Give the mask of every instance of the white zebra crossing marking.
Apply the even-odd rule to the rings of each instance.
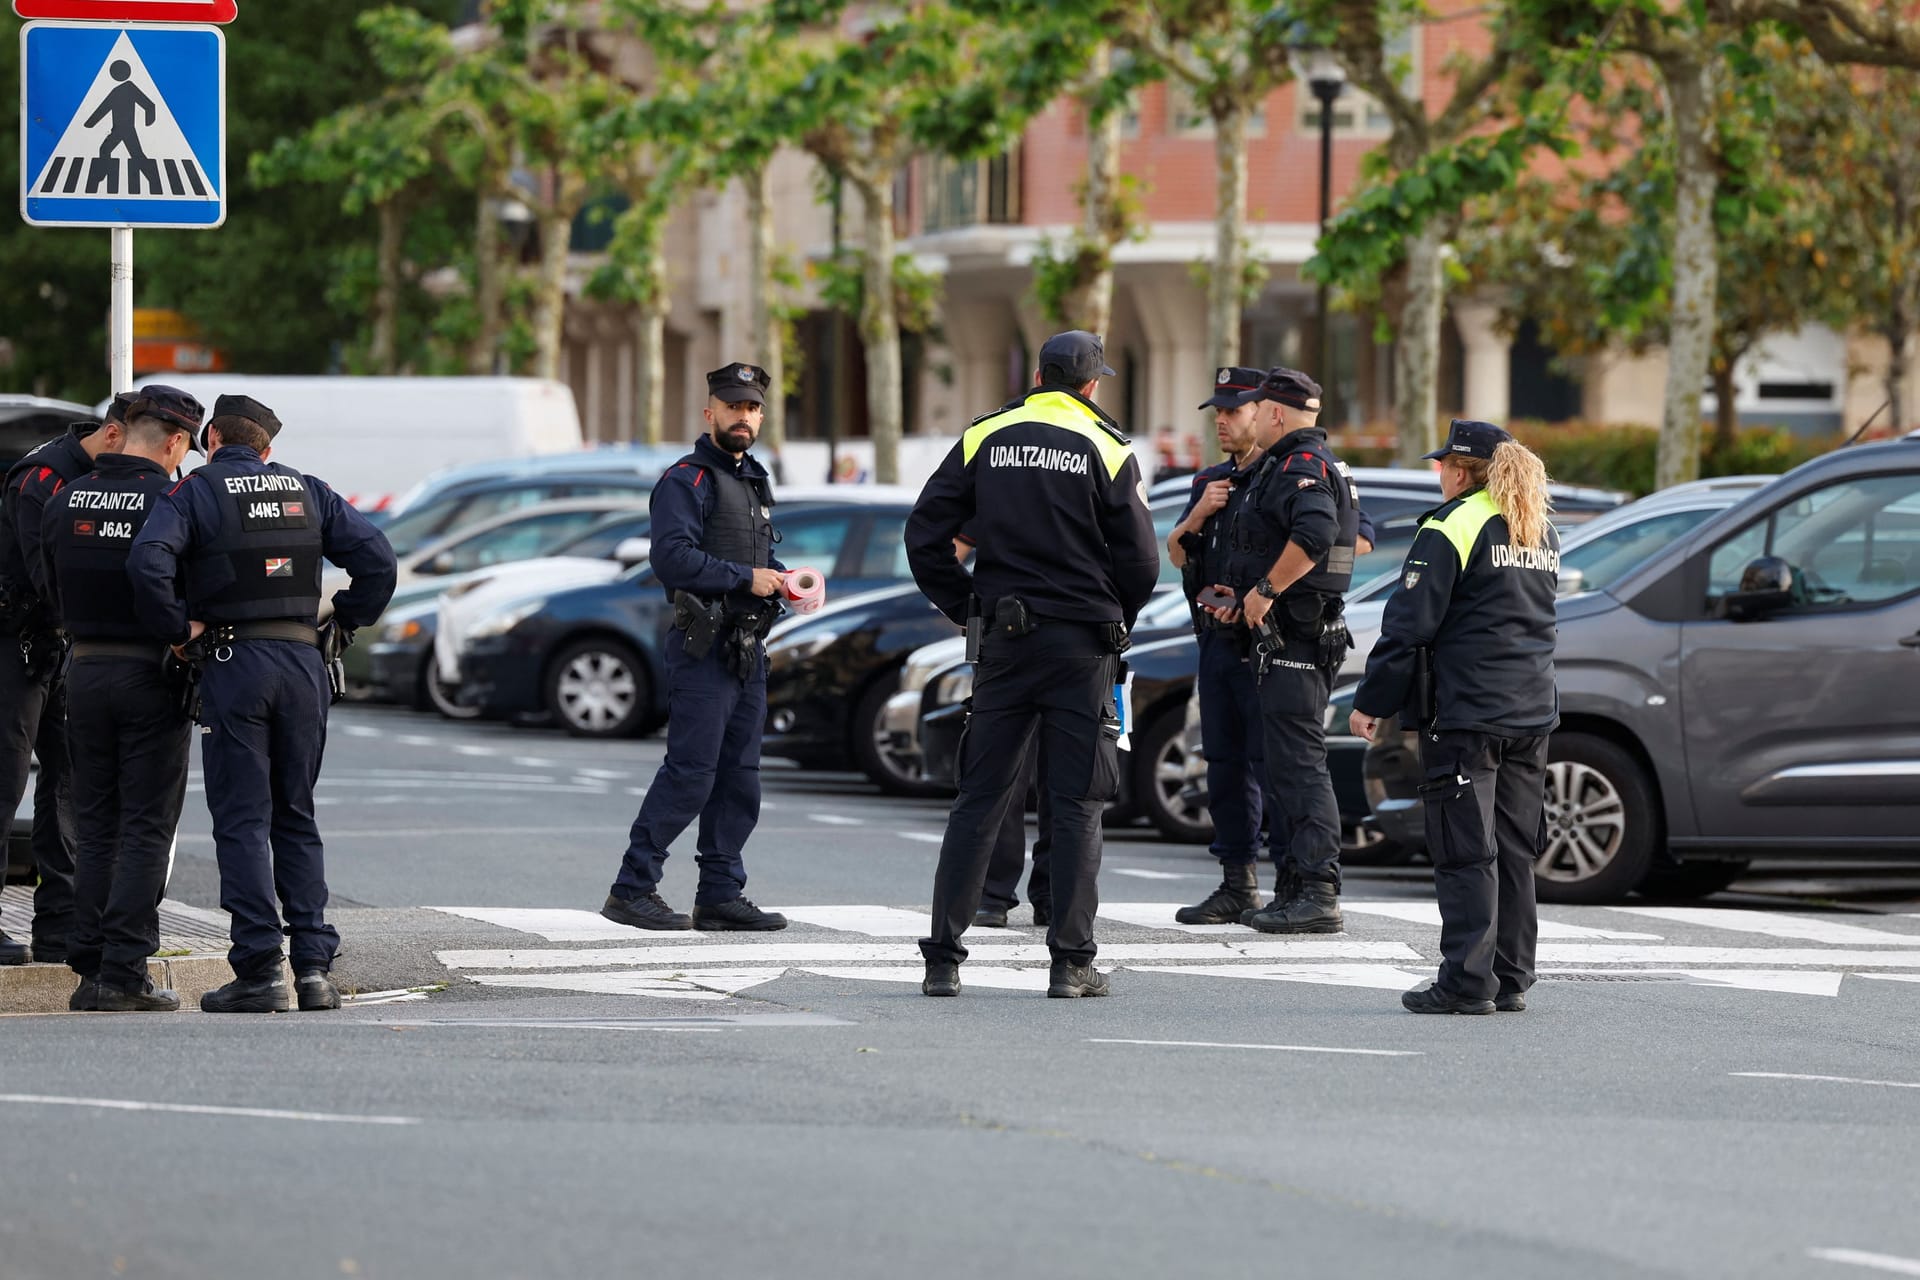
[[[922,962],[918,949],[909,943],[804,943],[771,941],[665,945],[588,949],[488,949],[440,951],[436,954],[445,967],[464,970],[585,969],[702,965],[730,963],[782,964],[790,967],[877,962]],[[1363,959],[1423,962],[1417,952],[1400,942],[1305,939],[1251,939],[1185,943],[1109,944],[1100,947],[1100,959],[1113,962],[1256,959]],[[1039,945],[985,945],[971,948],[973,960],[983,964],[1047,964],[1052,960],[1047,946]]]
[[[1380,916],[1439,928],[1441,921],[1437,903],[1412,901],[1392,902],[1342,899],[1340,904],[1343,912]],[[1539,938],[1639,941],[1661,941],[1661,935],[1611,930],[1567,924],[1541,918],[1538,924]]]
[[[1730,908],[1683,907],[1677,908],[1628,906],[1608,908],[1616,912],[1731,931],[1844,945],[1903,946],[1920,948],[1920,935],[1873,929],[1830,920]]]

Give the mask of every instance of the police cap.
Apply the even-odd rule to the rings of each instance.
[[[1315,380],[1300,371],[1283,367],[1275,367],[1266,373],[1257,393],[1248,398],[1277,402],[1297,410],[1317,412],[1321,407],[1322,388]]]
[[[770,376],[764,369],[751,364],[735,362],[706,374],[710,395],[728,404],[751,403],[764,405],[767,391],[770,386]]]
[[[1428,460],[1439,460],[1450,457],[1469,457],[1490,460],[1498,446],[1514,439],[1510,433],[1491,423],[1478,420],[1452,419],[1446,441],[1440,448],[1422,456]]]
[[[236,417],[249,421],[260,427],[271,439],[275,438],[282,428],[282,424],[275,413],[261,402],[245,395],[221,395],[215,402],[213,418]]]
[[[200,402],[188,393],[177,388],[158,384],[151,384],[140,389],[126,408],[128,422],[143,416],[152,416],[188,433],[190,437],[197,431],[206,412]]]
[[[132,404],[138,399],[140,392],[121,392],[114,396],[104,415],[105,422],[126,424],[129,412]]]
[[[1216,371],[1215,393],[1199,405],[1198,409],[1219,408],[1234,408],[1251,401],[1265,379],[1265,371],[1246,367],[1221,367]]]
[[[1086,331],[1073,330],[1051,336],[1041,347],[1037,366],[1044,384],[1077,387],[1104,377],[1115,376],[1115,371],[1105,364],[1103,340],[1100,336]]]

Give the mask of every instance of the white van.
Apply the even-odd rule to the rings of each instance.
[[[583,447],[582,431],[572,391],[561,382],[527,378],[487,377],[375,377],[154,373],[137,381],[175,386],[195,396],[211,414],[216,399],[223,394],[249,395],[275,411],[285,427],[273,450],[273,459],[319,478],[363,511],[379,510],[431,473],[453,465],[510,457],[573,451]]]

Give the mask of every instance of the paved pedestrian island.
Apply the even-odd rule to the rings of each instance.
[[[780,906],[793,925],[772,934],[645,933],[614,925],[589,910],[437,907],[434,911],[501,930],[502,946],[439,950],[437,960],[458,977],[484,988],[713,1001],[743,996],[774,999],[776,983],[796,977],[917,985],[923,972],[915,941],[927,929],[926,909],[874,904]],[[1838,998],[1849,983],[1920,983],[1920,916],[1847,917],[1741,909],[1648,907],[1544,909],[1539,954],[1540,982],[1567,988],[1566,1000],[1584,983],[1676,984],[1787,996]],[[1437,957],[1438,915],[1432,903],[1349,899],[1345,934],[1279,938],[1235,926],[1176,925],[1172,902],[1103,903],[1098,935],[1102,970],[1183,981],[1291,983],[1401,991],[1430,980]],[[1008,928],[969,930],[963,980],[971,990],[1025,992],[1045,990],[1049,958],[1043,934],[1018,912]]]

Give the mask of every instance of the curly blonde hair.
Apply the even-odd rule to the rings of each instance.
[[[1485,488],[1508,524],[1513,545],[1539,549],[1544,545],[1552,508],[1548,487],[1549,478],[1542,460],[1527,447],[1514,440],[1497,445],[1492,461],[1476,458],[1449,458],[1448,463],[1459,467],[1468,474],[1474,486]]]

